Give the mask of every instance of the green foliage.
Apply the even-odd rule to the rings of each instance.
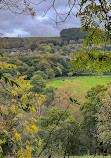
[[[72,116],[67,112],[63,112],[62,110],[59,110],[55,108],[54,109],[50,109],[48,116],[44,117],[41,117],[40,124],[41,129],[40,131],[40,135],[42,131],[43,132],[44,138],[47,142],[47,147],[50,153],[57,153],[68,154],[72,155],[73,154],[78,154],[77,149],[78,151],[78,146],[80,142],[79,135],[80,130],[78,125]],[[47,136],[50,136],[50,139],[48,139],[49,137]]]
[[[57,39],[59,37],[27,37],[23,39],[32,40],[38,40],[36,39],[41,40],[48,40]]]
[[[87,40],[87,44],[88,43],[91,41],[97,44],[98,42],[100,43],[109,42],[111,39],[110,33],[111,33],[110,16],[111,4],[108,0],[102,1],[95,1],[91,0],[88,4],[87,1],[81,1],[80,8],[78,14],[81,18],[81,24],[83,28],[84,31],[88,31],[89,32],[89,36]]]
[[[103,106],[100,107],[99,112],[97,115],[98,119],[98,127],[99,139],[107,145],[109,149],[109,146],[111,146],[111,128],[110,130],[111,122],[111,97],[110,99],[111,93],[111,82],[109,82],[107,86],[107,91],[105,91],[104,95],[101,100],[101,101],[103,105]]]
[[[73,72],[69,72],[68,75],[69,77],[73,76]]]
[[[0,80],[3,78],[5,82],[5,84],[9,83],[11,86],[15,86],[14,85],[18,87],[19,87],[19,83],[18,85],[15,81],[11,80],[7,77],[5,77],[3,73],[0,73]]]
[[[78,52],[73,55],[73,60],[71,61],[73,72],[74,70],[74,73],[82,72],[86,71],[84,72],[88,71],[91,74],[95,72],[96,73],[101,73],[110,72],[111,70],[111,54],[109,53],[105,53],[95,49],[92,49],[88,51],[86,49],[81,52]]]
[[[30,48],[33,52],[37,47],[37,44],[32,44],[31,46],[30,44]]]
[[[80,38],[83,39],[88,35],[86,33],[82,33],[80,30],[80,28],[67,28],[69,29],[64,29],[60,32],[60,36],[64,42],[66,39],[66,41],[75,40],[76,41],[80,39]]]
[[[49,79],[51,79],[55,77],[55,73],[54,73],[53,69],[49,69],[48,75],[49,77]]]
[[[40,75],[36,75],[32,77],[31,80],[30,84],[34,87],[30,88],[32,89],[32,91],[39,93],[43,91],[43,90],[46,86],[46,82]]]
[[[51,67],[51,66],[48,62],[48,61],[44,59],[45,60],[42,60],[38,63],[37,68],[47,74],[48,74],[48,72]]]
[[[90,154],[93,153],[96,148],[96,146],[98,142],[98,136],[97,125],[98,119],[96,115],[99,113],[99,109],[101,108],[103,104],[102,105],[101,98],[102,98],[104,94],[107,89],[108,88],[103,85],[98,85],[100,84],[96,85],[97,86],[91,88],[91,90],[87,92],[86,99],[84,103],[81,107],[81,110],[83,114],[83,121],[82,125],[81,125],[87,136],[88,142],[88,147],[90,151]],[[92,149],[91,147],[92,145]]]
[[[49,87],[44,90],[44,94],[46,97],[45,105],[48,107],[50,107],[54,99],[55,94],[55,90],[57,90],[52,86]]]
[[[32,74],[35,75],[40,75],[44,80],[48,79],[48,77],[43,71],[38,70]]]
[[[34,94],[32,91],[39,93],[45,91],[47,100],[44,105],[48,106],[54,101],[55,106],[63,106],[63,110],[65,106],[69,106],[71,101],[71,105],[70,113],[63,111],[56,108],[50,109],[48,115],[40,117],[40,130],[39,136],[44,139],[45,149],[49,151],[47,152],[68,155],[77,155],[86,153],[87,150],[90,150],[90,154],[94,154],[97,147],[98,142],[103,141],[108,148],[110,154],[111,140],[111,128],[110,130],[111,122],[111,85],[106,86],[102,85],[97,85],[87,92],[84,102],[81,106],[83,117],[81,115],[80,109],[78,100],[74,98],[70,95],[79,96],[80,92],[76,90],[76,86],[72,89],[73,82],[63,81],[65,80],[59,81],[59,86],[69,83],[70,86],[64,87],[55,92],[56,91],[52,87],[45,89],[46,83],[44,79],[48,78],[51,79],[55,77],[68,74],[70,77],[73,73],[70,72],[70,63],[72,52],[74,56],[71,62],[73,70],[75,74],[83,73],[94,74],[92,73],[101,74],[111,73],[111,53],[105,50],[106,45],[111,43],[111,3],[107,0],[102,1],[102,0],[95,1],[79,0],[79,8],[76,15],[81,17],[81,22],[82,30],[89,33],[88,34],[80,32],[80,28],[75,28],[65,29],[61,31],[60,35],[63,41],[62,43],[56,39],[51,38],[52,42],[50,44],[50,39],[46,37],[46,42],[42,37],[37,45],[37,41],[31,42],[35,38],[30,38],[29,44],[26,40],[20,39],[12,39],[13,42],[8,39],[2,41],[1,48],[9,49],[15,47],[17,48],[25,46],[25,48],[30,48],[35,54],[32,56],[19,56],[20,61],[16,58],[7,59],[9,64],[0,63],[1,72],[0,73],[1,87],[0,85],[1,100],[3,104],[0,107],[2,132],[0,136],[2,142],[0,150],[2,154],[2,148],[4,153],[11,150],[11,144],[14,144],[18,149],[18,153],[17,157],[21,156],[20,145],[25,147],[26,157],[31,157],[31,153],[33,149],[32,146],[36,144],[34,135],[38,130],[35,124],[37,116],[37,112],[41,110],[42,101],[38,94]],[[5,4],[2,0],[3,8],[7,6],[9,10],[12,11],[14,5],[14,12],[20,11],[29,13],[34,17],[35,13],[31,7],[30,9],[30,2],[26,0],[21,9],[19,1],[16,6],[14,2]],[[9,74],[7,77],[5,73],[9,73],[16,77],[17,70],[19,71],[21,76],[27,73],[27,78],[31,80],[32,87],[22,87],[23,89],[14,81],[9,79]],[[79,48],[74,48],[73,44],[78,42],[81,43],[80,38],[85,39],[84,42],[85,49],[81,50],[82,45],[76,46]],[[70,0],[68,3],[71,10],[69,12],[67,16],[69,16],[76,4],[77,0],[74,0],[74,5]],[[80,112],[78,122],[75,118],[76,114],[78,111]],[[55,9],[58,19],[58,14],[54,5],[55,0],[53,2],[53,6],[50,7]],[[29,104],[30,112],[27,113],[25,110]],[[89,85],[87,78],[86,81],[82,78],[85,84]],[[21,85],[25,82],[20,76]],[[22,110],[22,118],[18,117],[18,116]],[[93,45],[101,47],[93,49]],[[11,64],[17,65],[16,70]],[[93,83],[89,83],[90,87],[95,82],[93,79]],[[54,95],[59,99],[54,100]],[[53,85],[57,87],[57,82]],[[31,99],[33,94],[35,98]],[[10,89],[6,88],[11,85]],[[73,90],[77,92],[72,93]],[[38,102],[39,107],[36,106]],[[82,120],[81,124],[78,123]],[[60,55],[66,55],[64,57]],[[75,112],[72,112],[74,108]],[[25,140],[27,136],[28,140]],[[15,143],[11,140],[15,140]],[[37,147],[37,146],[33,148],[36,149]],[[2,57],[1,52],[0,55]],[[81,88],[85,92],[84,89]]]
[[[35,73],[35,69],[32,65],[30,68],[29,66],[26,72],[27,78],[28,79],[30,79],[33,75],[34,71]]]

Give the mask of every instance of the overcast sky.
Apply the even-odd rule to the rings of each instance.
[[[33,19],[31,16],[27,15],[17,15],[5,10],[0,12],[0,33],[3,33],[3,36],[8,37],[18,37],[19,34],[19,37],[46,37],[59,36],[60,30],[65,28],[76,27],[80,27],[80,20],[72,15],[70,15],[70,16],[65,23],[59,24],[61,25],[56,26],[55,22],[50,19],[49,17],[50,17],[55,20],[55,12],[52,8],[44,18],[43,16],[45,11],[50,7],[52,0],[47,0],[47,2],[40,3],[42,4],[38,6],[33,6],[33,7],[36,12],[36,15]],[[60,13],[66,13],[68,10],[68,6],[62,3],[64,1],[58,0],[57,0],[56,7],[56,8],[59,12]],[[74,14],[77,10],[73,10]]]

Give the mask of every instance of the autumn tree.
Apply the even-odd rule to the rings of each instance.
[[[1,94],[0,103],[0,153],[2,158],[2,153],[4,154],[8,154],[9,150],[13,155],[15,155],[18,157],[24,156],[25,157],[30,158],[32,154],[33,151],[37,151],[40,144],[41,144],[41,140],[37,135],[38,128],[36,124],[37,120],[40,115],[41,111],[41,106],[44,99],[45,101],[45,97],[29,91],[30,87],[24,79],[26,76],[19,77],[18,79],[14,80],[11,79],[4,76],[4,73],[2,77],[1,75],[0,86],[0,96]],[[2,69],[11,67],[15,69],[16,69],[16,66],[12,64],[9,64],[5,62],[0,62],[0,68]],[[28,109],[28,111],[25,110]],[[10,150],[7,149],[11,148],[10,149]]]
[[[33,76],[36,75],[40,75],[44,80],[48,79],[48,76],[42,71],[38,70],[34,72],[33,75]]]
[[[108,82],[107,88],[108,88],[106,92],[105,90],[104,96],[102,98],[102,102],[103,106],[101,106],[99,111],[97,115],[98,120],[98,124],[97,124],[98,126],[99,140],[103,142],[109,151],[107,152],[110,152],[111,140],[111,128],[110,130],[111,122],[111,96],[110,98],[111,92],[111,81],[109,84]]]
[[[98,116],[99,110],[102,106],[103,108],[102,97],[103,97],[105,92],[107,89],[107,87],[103,85],[99,85],[100,84],[96,85],[97,86],[90,88],[92,89],[88,91],[86,96],[85,97],[84,103],[82,104],[81,109],[83,116],[83,120],[81,125],[86,134],[88,141],[87,141],[88,149],[90,153],[90,154],[94,154],[99,140],[98,139],[98,131],[97,127],[98,119],[97,114]]]
[[[80,122],[82,120],[82,116],[80,108],[80,106],[83,102],[85,97],[86,91],[85,92],[85,87],[81,86],[81,82],[77,82],[76,80],[76,82],[72,81],[73,82],[69,81],[65,81],[67,82],[67,85],[65,85],[59,88],[55,91],[54,101],[53,102],[53,107],[55,104],[55,106],[64,111],[65,111],[67,107],[67,111],[69,111],[74,117],[76,121]],[[82,89],[84,91],[81,91],[81,87]]]
[[[63,41],[67,41],[74,40],[76,41],[80,39],[80,38],[83,39],[85,38],[87,34],[81,32],[80,29],[81,28],[70,28],[68,29],[63,29],[60,33],[60,37],[61,37]]]
[[[78,155],[80,154],[78,148],[79,150],[80,136],[80,129],[78,124],[75,120],[73,116],[68,112],[67,111],[65,112],[56,108],[52,108],[54,109],[50,109],[48,113],[48,116],[44,116],[40,118],[40,123],[39,121],[40,126],[40,130],[39,132],[40,136],[44,136],[44,143],[46,144],[46,148],[45,149],[47,153],[47,149],[49,153],[50,153],[66,155],[71,155],[75,154]],[[49,138],[50,135],[50,140]],[[64,112],[64,116],[63,114]],[[51,132],[52,131],[54,132]]]
[[[31,90],[32,88],[32,91],[39,93],[43,91],[43,90],[46,86],[46,81],[39,75],[34,75],[31,79],[31,83],[30,83],[32,86]]]
[[[55,89],[53,86],[51,86],[47,87],[44,91],[43,94],[45,94],[46,98],[46,100],[44,104],[48,107],[50,107],[51,106],[54,99],[56,87]]]

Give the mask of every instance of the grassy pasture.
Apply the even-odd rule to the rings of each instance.
[[[52,86],[56,88],[59,88],[60,87],[68,84],[67,81],[71,81],[73,83],[77,82],[75,81],[80,81],[81,85],[81,86],[86,87],[87,91],[88,90],[97,84],[104,84],[106,85],[111,79],[111,75],[105,75],[101,76],[84,76],[68,77],[61,77],[55,78],[51,80],[48,80],[47,83],[47,87]]]
[[[59,38],[57,37],[27,37],[23,39],[34,40],[53,40]]]

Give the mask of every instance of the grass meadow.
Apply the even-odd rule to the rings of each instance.
[[[61,77],[55,78],[51,80],[47,80],[47,87],[54,86],[52,87],[58,88],[62,86],[66,85],[69,83],[66,81],[71,81],[72,83],[76,83],[74,82],[78,81],[80,82],[82,87],[80,88],[85,87],[86,87],[87,90],[91,89],[91,88],[97,84],[102,84],[106,85],[111,79],[111,75],[104,75],[102,76],[82,76],[66,77]]]
[[[59,38],[57,37],[28,37],[23,39],[34,40],[53,40]]]

